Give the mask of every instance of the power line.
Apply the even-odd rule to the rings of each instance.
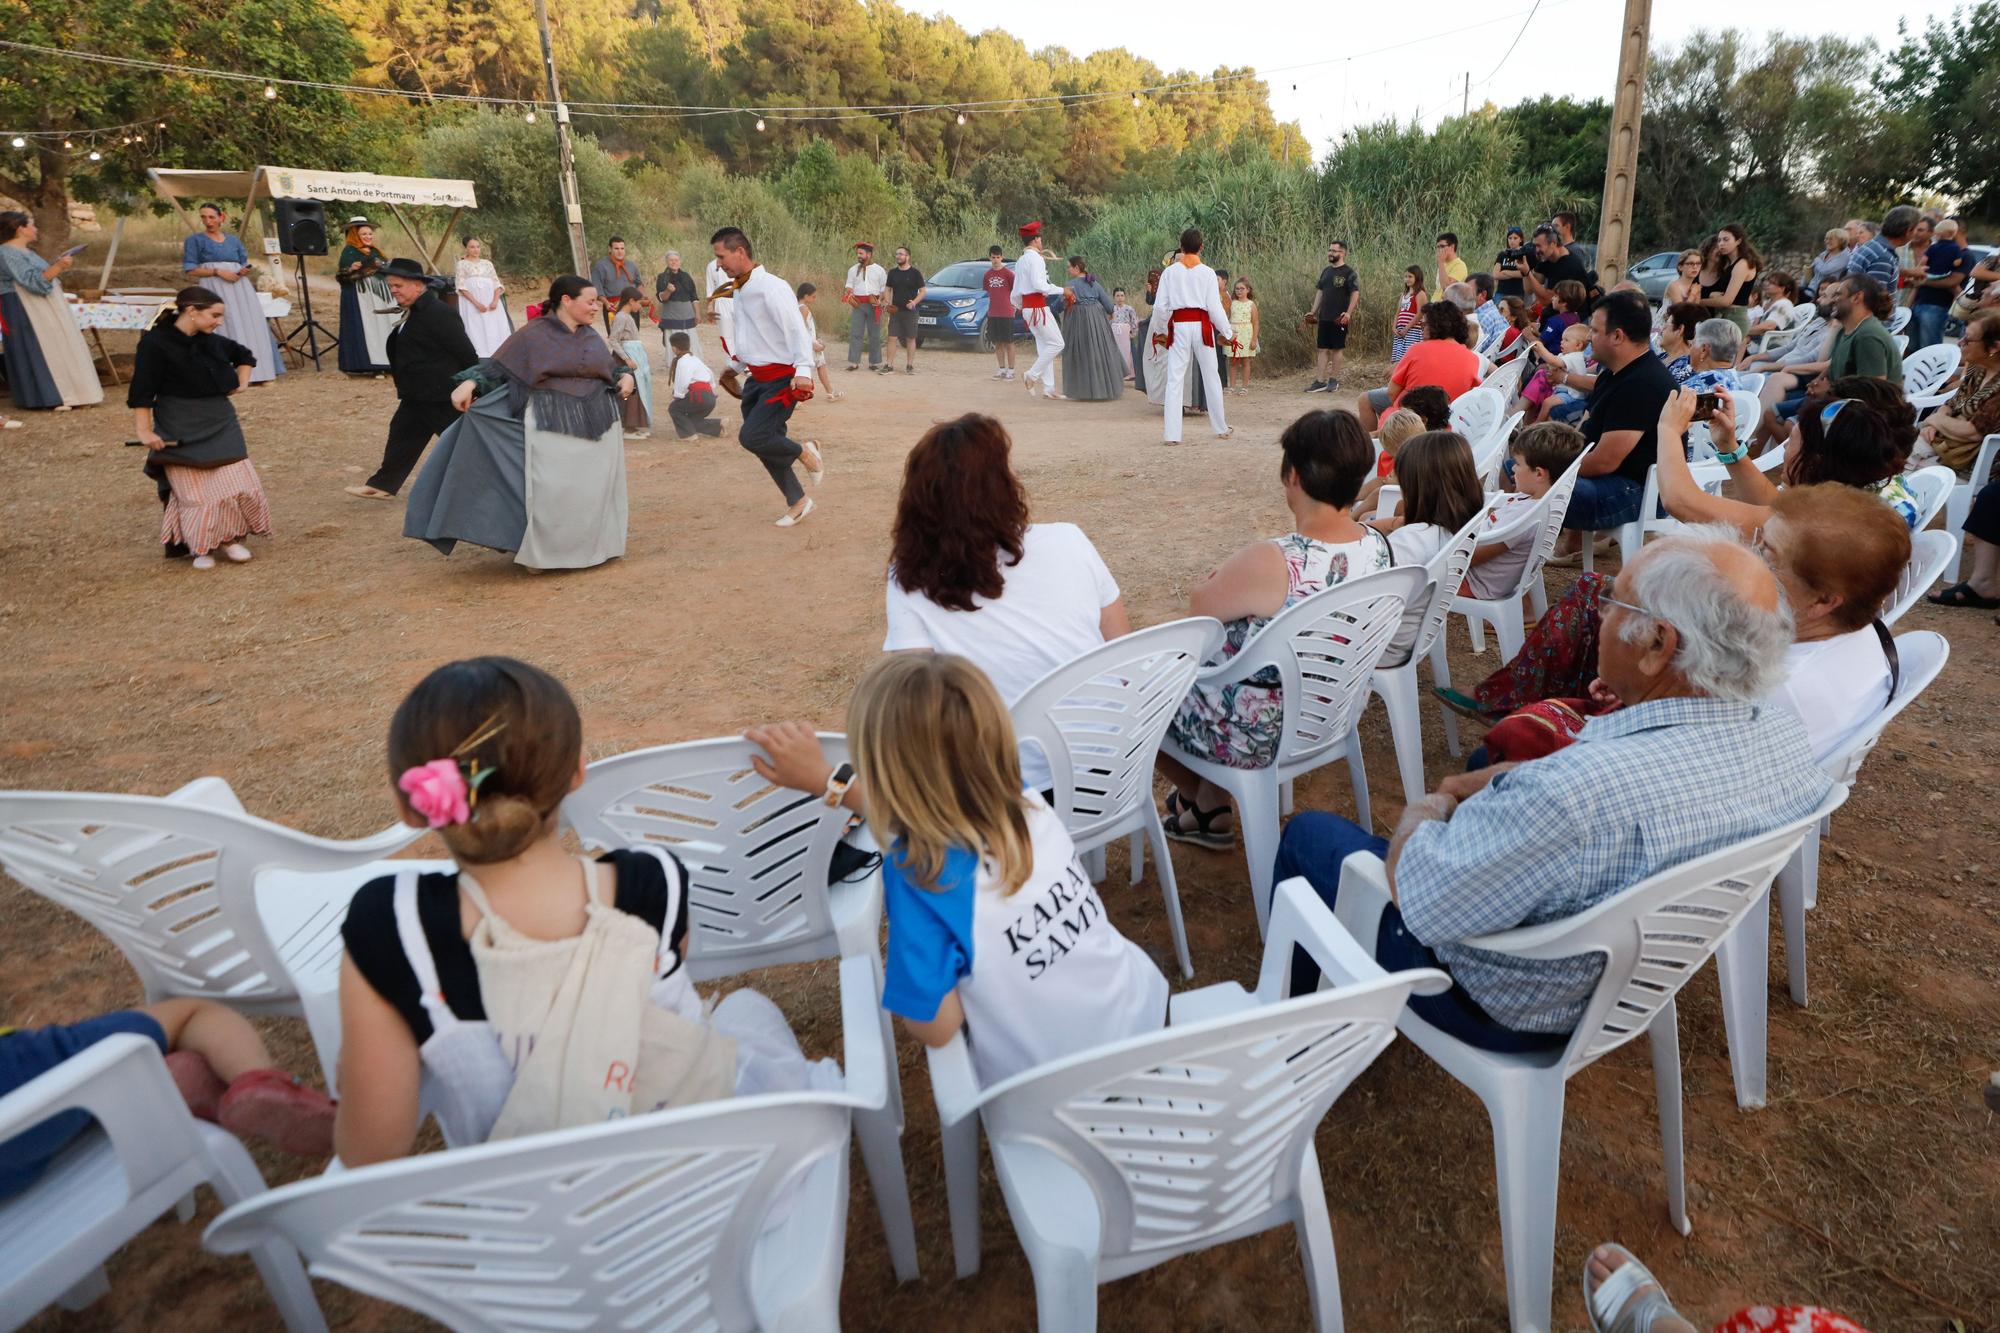
[[[1511,56],[1528,29],[1541,5],[1541,0],[1535,0],[1535,4],[1530,10],[1515,38],[1491,73],[1479,82],[1482,87],[1493,79]]]

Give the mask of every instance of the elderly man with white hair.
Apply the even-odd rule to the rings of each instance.
[[[1344,859],[1359,852],[1384,858],[1392,897],[1375,939],[1361,941],[1386,968],[1439,967],[1455,980],[1448,993],[1409,1001],[1425,1020],[1483,1049],[1518,1052],[1559,1048],[1568,1040],[1602,971],[1595,956],[1542,961],[1497,956],[1461,943],[1491,932],[1569,918],[1663,870],[1806,816],[1825,798],[1831,786],[1796,715],[1764,702],[1783,675],[1794,624],[1772,570],[1725,525],[1691,528],[1647,547],[1622,570],[1602,602],[1597,692],[1610,692],[1623,706],[1589,720],[1572,745],[1541,758],[1449,777],[1436,792],[1406,809],[1392,839],[1386,841],[1335,815],[1308,812],[1294,817],[1283,835],[1273,883],[1301,875],[1333,906]],[[1293,994],[1314,989],[1319,972],[1302,951],[1293,955]]]
[[[1715,318],[1702,321],[1697,325],[1690,349],[1690,374],[1680,387],[1705,393],[1730,392],[1738,389],[1740,384],[1735,367],[1742,351],[1744,340],[1743,331],[1729,319]]]

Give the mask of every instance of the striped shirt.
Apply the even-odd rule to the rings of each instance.
[[[1701,697],[1648,701],[1590,719],[1573,745],[1504,773],[1458,807],[1449,820],[1424,823],[1406,841],[1394,877],[1405,927],[1433,950],[1457,983],[1497,1022],[1521,1032],[1564,1033],[1574,1029],[1602,973],[1599,955],[1536,962],[1467,947],[1457,942],[1495,931],[1569,918],[1659,872],[1808,815],[1832,787],[1798,719],[1784,709]]]
[[[1894,293],[1898,287],[1901,268],[1895,247],[1877,235],[1851,252],[1846,275],[1865,274],[1873,278],[1888,292]]]

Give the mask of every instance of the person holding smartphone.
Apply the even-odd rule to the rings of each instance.
[[[102,403],[104,394],[89,352],[61,286],[61,278],[74,264],[80,245],[50,262],[30,248],[39,234],[35,222],[26,212],[0,211],[0,315],[8,333],[1,349],[13,400],[20,408],[63,410]]]

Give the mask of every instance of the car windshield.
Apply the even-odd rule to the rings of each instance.
[[[980,289],[982,282],[982,276],[990,267],[988,263],[967,261],[953,264],[930,277],[928,286],[937,287],[948,287],[972,289]]]

